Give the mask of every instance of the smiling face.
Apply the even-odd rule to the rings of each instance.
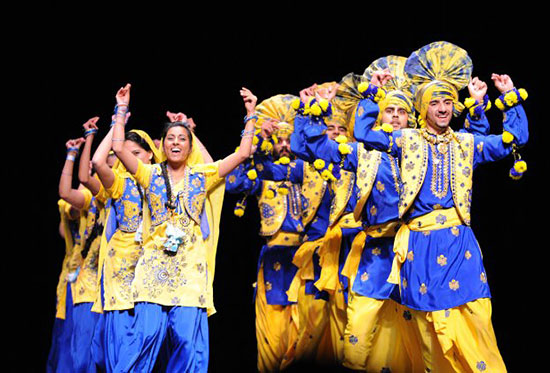
[[[277,159],[283,156],[290,157],[291,153],[290,142],[290,138],[287,136],[279,136],[276,144],[274,144],[274,152]]]
[[[431,100],[428,105],[426,116],[426,123],[428,128],[430,128],[436,132],[441,133],[446,130],[449,126],[450,122],[452,118],[453,110],[453,103],[452,99],[448,98],[437,98]]]
[[[190,152],[191,148],[191,138],[190,133],[185,127],[181,126],[174,126],[169,128],[164,138],[163,144],[163,148],[166,155],[167,159],[170,163],[181,163],[185,162]]]
[[[381,116],[381,123],[387,123],[392,125],[394,130],[398,130],[407,127],[408,119],[408,115],[407,111],[403,108],[399,106],[394,104],[386,105],[386,108],[382,111]]]
[[[151,151],[147,151],[140,146],[140,145],[135,142],[131,140],[125,140],[124,145],[125,149],[129,151],[135,156],[140,159],[143,163],[148,164],[150,164],[153,156],[153,154]]]

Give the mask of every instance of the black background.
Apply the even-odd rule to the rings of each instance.
[[[530,168],[520,182],[507,177],[512,158],[480,167],[474,176],[473,227],[481,246],[493,299],[493,321],[501,353],[510,371],[526,371],[539,365],[538,337],[546,335],[546,249],[544,217],[547,195],[543,181],[545,138],[547,62],[543,14],[526,6],[481,5],[438,2],[410,5],[334,4],[329,7],[311,4],[299,8],[293,3],[267,3],[260,6],[200,4],[201,10],[183,5],[175,6],[101,6],[81,2],[77,9],[72,4],[55,2],[43,6],[44,14],[37,17],[32,38],[13,45],[26,66],[16,98],[24,106],[9,138],[15,139],[17,152],[5,181],[22,174],[24,182],[9,183],[8,204],[3,213],[8,229],[8,256],[3,262],[6,323],[18,326],[12,339],[17,354],[7,354],[25,371],[43,371],[48,351],[55,312],[55,290],[64,253],[64,244],[58,234],[57,187],[65,156],[65,141],[82,135],[82,123],[94,116],[99,116],[100,137],[108,131],[116,90],[128,82],[132,83],[130,127],[142,129],[157,138],[167,110],[184,112],[198,123],[196,132],[216,160],[225,156],[237,147],[245,111],[238,91],[243,86],[252,90],[260,100],[281,93],[298,94],[299,90],[316,82],[337,81],[349,72],[361,73],[376,58],[391,54],[406,56],[431,41],[446,40],[466,49],[474,62],[474,74],[489,83],[489,96],[494,100],[498,94],[489,78],[492,72],[509,74],[518,88],[525,88],[530,95],[524,106],[530,122],[530,143],[520,152]],[[251,198],[244,218],[235,217],[232,210],[239,196],[225,195],[214,287],[217,314],[209,318],[211,355],[210,372],[234,368],[254,372],[256,364],[253,295],[257,255],[263,240],[258,235],[258,212]],[[501,115],[495,107],[489,113],[493,133],[501,133]]]

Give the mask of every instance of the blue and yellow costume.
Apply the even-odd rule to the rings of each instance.
[[[330,194],[330,204],[327,229],[318,252],[320,260],[321,272],[314,284],[320,290],[328,293],[329,311],[329,320],[333,363],[341,363],[343,359],[343,344],[346,321],[346,306],[349,288],[348,279],[340,274],[355,236],[360,230],[361,224],[353,219],[353,210],[356,202],[355,183],[355,173],[343,169],[340,164],[341,159],[333,165],[327,166],[323,160],[316,156],[315,152],[305,146],[302,132],[310,121],[336,124],[349,128],[348,114],[342,105],[334,105],[328,108],[315,111],[315,105],[320,103],[309,102],[311,103],[303,103],[299,113],[296,118],[296,126],[291,145],[298,155],[310,163],[321,175],[327,182],[327,190]],[[333,83],[326,83],[317,87],[321,89]],[[345,103],[340,100],[336,100],[340,104]]]
[[[104,314],[101,320],[97,323],[96,330],[97,335],[94,342],[94,358],[100,365],[104,363],[107,371],[129,371],[131,367],[127,361],[133,357],[135,341],[140,332],[134,326],[134,302],[132,288],[137,262],[142,254],[142,244],[139,235],[143,231],[144,199],[143,191],[135,178],[124,167],[118,160],[113,167],[114,180],[112,185],[105,189],[106,197],[106,210],[105,225],[101,239],[99,254],[97,284],[98,290],[92,311]],[[147,141],[153,152],[155,160],[159,159],[158,152],[151,139],[145,132],[137,130],[131,130]]]
[[[71,217],[71,205],[63,200],[58,200],[58,206],[60,217],[60,224],[63,231],[65,247],[65,255],[62,263],[62,267],[56,290],[56,312],[54,324],[52,332],[52,340],[47,363],[47,372],[57,372],[70,371],[74,368],[70,348],[70,343],[72,336],[73,320],[72,322],[73,308],[71,285],[67,279],[69,274],[77,271],[78,263],[75,268],[74,261],[71,261],[75,248],[79,241],[78,232],[80,219]]]
[[[102,186],[97,195],[93,196],[88,189],[80,189],[85,199],[83,208],[80,213],[80,230],[79,234],[81,238],[78,248],[73,254],[81,264],[78,276],[72,285],[73,291],[73,319],[74,323],[71,344],[71,350],[74,366],[74,371],[81,372],[95,372],[96,364],[92,355],[92,345],[97,322],[101,315],[92,311],[93,304],[97,298],[98,292],[97,280],[98,276],[98,267],[99,249],[105,218],[105,204],[107,197],[105,191]]]
[[[269,180],[262,178],[274,171],[265,162],[248,162],[239,166],[227,176],[227,191],[231,193],[243,193],[257,196],[260,213],[260,235],[266,238],[266,243],[261,249],[258,260],[258,271],[255,294],[256,332],[258,355],[257,367],[259,371],[274,371],[283,369],[293,361],[295,345],[297,340],[299,319],[296,299],[289,299],[287,292],[298,269],[293,263],[293,258],[301,242],[301,234],[304,230],[302,215],[306,205],[301,193],[301,181],[305,171],[303,162],[295,162],[285,157],[289,161],[282,165],[284,171],[282,176],[271,175]],[[289,103],[296,97],[288,95],[278,95],[265,100],[256,107],[258,118],[257,127],[266,120],[273,119],[277,120],[279,129],[274,135],[275,139],[290,136],[295,115]],[[254,141],[260,151],[272,152],[273,142],[256,137]]]
[[[218,176],[218,163],[204,164],[196,138],[193,134],[191,151],[186,160],[185,176],[178,183],[172,184],[164,163],[147,165],[138,160],[138,169],[133,177],[144,190],[146,202],[144,207],[142,252],[136,264],[134,278],[131,284],[131,292],[134,309],[132,328],[136,333],[131,355],[125,359],[124,371],[151,371],[157,362],[161,348],[166,348],[169,356],[166,362],[166,370],[207,371],[209,358],[208,325],[207,317],[215,312],[213,301],[213,281],[215,270],[215,260],[219,231],[219,222],[224,190],[224,179]],[[182,231],[181,241],[172,237],[172,230]],[[165,155],[161,152],[158,159],[163,162]],[[171,191],[169,201],[168,187]]]
[[[491,322],[490,292],[479,246],[470,227],[472,172],[478,165],[500,159],[511,153],[515,146],[523,146],[528,139],[527,121],[521,105],[507,106],[503,127],[509,136],[456,133],[449,128],[443,135],[433,135],[424,128],[389,132],[371,130],[377,110],[373,101],[369,99],[361,101],[356,113],[355,138],[400,160],[402,184],[398,208],[403,223],[397,232],[394,245],[395,256],[388,282],[399,284],[402,303],[409,308],[405,315],[415,324],[425,366],[432,371],[506,371],[497,346]],[[421,124],[425,122],[428,103],[434,98],[452,98],[457,113],[461,108],[457,92],[468,83],[471,70],[471,62],[465,51],[449,43],[437,41],[412,53],[405,65],[405,72],[417,87],[415,105]]]

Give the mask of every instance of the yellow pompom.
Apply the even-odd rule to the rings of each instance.
[[[514,167],[515,170],[519,173],[524,173],[527,169],[527,165],[525,161],[520,160],[520,161],[515,162]]]
[[[503,143],[507,144],[511,143],[514,139],[514,135],[507,131],[504,131],[502,135],[502,139]]]
[[[265,152],[271,152],[273,148],[273,145],[268,141],[263,141],[261,145],[260,149]]]
[[[285,186],[282,186],[278,188],[278,192],[282,195],[287,195],[289,193],[289,189]]]
[[[340,135],[335,138],[335,141],[340,144],[345,143],[347,143],[348,139],[347,136],[343,135]]]
[[[523,99],[521,100],[526,100],[528,96],[528,94],[526,90],[522,88],[518,90],[519,93],[521,98]]]
[[[294,110],[298,110],[300,106],[300,100],[301,99],[297,98],[295,99],[291,102],[291,106]]]
[[[328,167],[326,168],[330,171],[332,171],[334,166],[333,165],[332,163],[329,163]]]
[[[238,216],[236,217],[241,217],[243,216],[245,211],[241,206],[236,206],[238,207],[235,207],[234,211],[234,215]]]
[[[500,110],[504,110],[505,108],[505,107],[503,103],[500,99],[496,99],[498,100],[495,100],[495,104],[498,109]]]
[[[327,181],[332,180],[336,180],[335,178],[330,171],[325,169],[321,174],[321,177],[325,180]]]
[[[312,115],[316,116],[320,116],[322,113],[321,106],[320,108],[319,104],[315,103],[310,107],[310,111]]]
[[[279,158],[279,163],[285,165],[289,164],[290,163],[290,159],[288,157],[284,156],[283,156]]]
[[[340,144],[338,147],[339,152],[344,155],[346,154],[350,154],[352,151],[352,147],[346,144]]]
[[[385,91],[381,88],[378,88],[375,98],[376,103],[377,102],[384,99],[386,95]]]
[[[369,83],[365,82],[361,82],[358,86],[357,88],[360,93],[362,93],[366,91],[369,87]]]
[[[516,92],[514,91],[509,91],[504,97],[504,99],[506,103],[508,106],[512,106],[518,102],[518,98]]]
[[[473,106],[474,104],[475,106],[476,101],[473,97],[469,97],[465,100],[464,105],[468,108],[469,108]]]
[[[322,110],[326,112],[329,106],[329,101],[326,99],[323,98],[319,100],[319,105]]]
[[[256,136],[254,136],[252,140],[252,144],[255,145],[257,145],[259,141],[258,137]]]
[[[485,110],[486,111],[490,110],[492,106],[491,100],[490,102],[490,99],[487,103]]]
[[[251,180],[255,180],[257,177],[258,176],[256,170],[252,169],[247,172],[247,177]]]
[[[325,167],[325,163],[324,160],[320,159],[316,159],[313,164],[315,168],[315,169],[320,170],[324,168]]]
[[[392,133],[393,131],[393,126],[391,124],[387,123],[383,123],[381,127],[382,131],[389,133]]]
[[[269,189],[265,192],[265,197],[269,199],[273,199],[275,196],[275,192],[273,190]]]

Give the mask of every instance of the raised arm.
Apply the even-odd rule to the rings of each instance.
[[[85,142],[80,156],[78,177],[80,182],[91,191],[93,195],[97,195],[101,187],[100,183],[96,178],[91,176],[91,149],[94,137],[97,132],[98,128],[96,124],[99,118],[98,116],[90,119],[83,125],[84,131]]]
[[[80,209],[84,207],[85,202],[85,198],[82,192],[72,187],[72,178],[75,159],[84,140],[84,138],[77,139],[74,139],[67,141],[66,146],[67,150],[67,154],[64,166],[61,175],[59,183],[59,197],[75,208]]]
[[[111,187],[113,185],[115,177],[113,170],[108,166],[107,159],[111,148],[113,133],[113,128],[111,128],[105,137],[101,142],[95,152],[92,159],[92,164],[101,182],[106,189]]]
[[[170,121],[171,122],[186,122],[191,130],[195,135],[195,139],[199,146],[200,151],[202,156],[205,163],[212,163],[213,159],[209,153],[206,148],[196,135],[195,132],[196,124],[192,118],[188,118],[185,114],[180,112],[178,113],[173,113],[168,110],[166,114]]]
[[[120,88],[117,92],[116,97],[117,104],[115,116],[115,122],[113,128],[112,145],[112,149],[129,173],[134,174],[138,171],[138,159],[132,152],[125,148],[124,144],[125,138],[125,134],[126,114],[128,113],[128,109],[130,98],[130,94],[131,84],[127,83],[125,87]]]
[[[254,136],[254,127],[257,118],[255,112],[257,100],[257,97],[253,95],[251,91],[243,87],[240,92],[243,99],[247,115],[245,118],[245,127],[241,136],[241,141],[238,150],[222,160],[219,166],[218,172],[220,177],[224,177],[227,175],[240,164],[246,160],[250,156],[252,148],[252,140]]]

